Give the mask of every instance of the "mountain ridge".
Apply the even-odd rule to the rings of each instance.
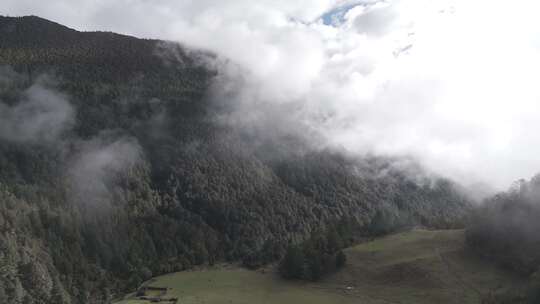
[[[151,276],[222,261],[242,261],[251,268],[273,261],[283,253],[289,242],[302,242],[314,229],[322,229],[341,221],[348,221],[359,236],[382,234],[413,225],[432,227],[462,227],[471,204],[453,182],[440,178],[413,179],[389,159],[374,157],[354,157],[332,150],[311,149],[306,138],[295,138],[285,130],[274,137],[224,124],[214,118],[222,112],[235,110],[212,105],[208,95],[217,72],[201,63],[202,52],[158,40],[149,40],[114,34],[92,34],[49,25],[57,30],[44,35],[32,29],[43,19],[18,18],[20,30],[6,30],[6,22],[0,18],[0,32],[6,33],[0,43],[0,190],[0,245],[5,253],[0,259],[0,268],[6,270],[0,278],[0,302],[21,303],[107,303],[119,292],[135,288]],[[274,256],[265,255],[266,248],[273,248]]]

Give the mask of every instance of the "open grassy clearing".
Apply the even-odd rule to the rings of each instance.
[[[167,297],[178,297],[178,303],[204,303],[213,304],[236,303],[265,303],[272,304],[305,303],[324,304],[343,303],[364,303],[368,304],[391,303],[439,303],[479,303],[481,295],[507,288],[518,288],[524,284],[521,280],[487,263],[469,255],[463,251],[464,232],[459,230],[437,231],[415,230],[386,237],[350,248],[345,251],[348,258],[346,268],[317,283],[290,282],[280,279],[276,273],[265,273],[235,268],[216,269],[177,273],[158,277],[149,282],[147,286],[164,287],[170,288],[167,293]],[[148,302],[126,299],[118,304],[148,303]]]

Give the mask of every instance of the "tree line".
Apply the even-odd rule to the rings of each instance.
[[[372,157],[354,158],[330,150],[295,153],[272,141],[254,146],[255,137],[247,132],[219,124],[211,119],[216,110],[205,97],[216,73],[199,64],[194,54],[177,45],[166,50],[176,53],[169,58],[161,52],[163,42],[106,33],[80,33],[36,17],[24,18],[0,18],[0,66],[8,66],[13,72],[6,82],[0,82],[0,103],[15,106],[40,75],[46,73],[56,80],[54,89],[66,95],[76,112],[73,125],[53,143],[25,143],[0,138],[0,303],[107,303],[116,295],[133,289],[152,276],[223,261],[241,261],[250,268],[280,261],[291,248],[301,248],[304,267],[323,260],[328,267],[306,271],[300,277],[313,280],[341,264],[339,250],[351,242],[349,234],[341,232],[339,223],[344,217],[360,236],[386,233],[408,225],[439,227],[459,226],[470,204],[449,181],[417,181],[392,166],[392,160]],[[84,148],[118,138],[129,138],[139,148],[140,160],[102,180],[86,182],[83,187],[97,186],[100,191],[73,195],[74,178],[71,170],[73,162]],[[91,160],[100,160],[110,155],[101,153]],[[96,174],[89,165],[84,173]],[[307,147],[299,140],[300,151]]]
[[[353,221],[343,219],[336,225],[329,225],[325,230],[317,229],[312,232],[307,240],[300,244],[289,244],[284,256],[279,265],[279,272],[282,277],[286,279],[293,279],[315,281],[319,280],[323,277],[345,266],[346,260],[346,256],[342,249],[351,245],[354,241],[356,235],[352,226]]]
[[[507,294],[492,296],[486,299],[486,303],[538,303],[540,299],[540,220],[540,174],[527,181],[522,179],[514,183],[508,191],[500,193],[486,200],[473,214],[470,225],[466,233],[466,240],[467,248],[472,252],[484,258],[492,261],[504,268],[527,279],[529,283],[523,290],[513,290]]]

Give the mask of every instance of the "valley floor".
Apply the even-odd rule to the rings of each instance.
[[[467,254],[464,250],[464,230],[429,231],[425,230],[414,230],[389,236],[356,246],[346,250],[347,264],[342,270],[317,283],[294,282],[282,280],[275,272],[252,271],[231,267],[177,273],[158,277],[148,282],[146,286],[168,288],[164,298],[178,298],[177,304],[205,303],[210,304],[241,303],[291,304],[295,303],[329,304],[340,303],[344,304],[353,303],[378,304],[407,303],[415,304],[480,303],[481,297],[508,289],[523,286],[524,282],[489,263]],[[150,303],[135,299],[132,294],[116,304]]]

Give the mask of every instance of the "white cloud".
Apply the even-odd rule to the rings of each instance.
[[[66,176],[69,186],[67,190],[70,201],[94,207],[109,207],[113,202],[114,196],[118,190],[118,182],[125,178],[129,171],[134,169],[140,162],[141,158],[141,148],[137,140],[126,137],[115,138],[115,134],[110,132],[104,132],[90,140],[77,142],[75,153],[71,160],[66,172]]]
[[[69,102],[67,97],[53,89],[47,82],[52,82],[47,76],[42,76],[37,79],[35,83],[23,92],[15,104],[6,103],[0,97],[0,139],[18,142],[43,143],[52,143],[57,141],[63,132],[67,131],[74,124],[75,118],[75,111]],[[0,89],[13,85],[10,82],[21,76],[9,69],[0,69]]]
[[[194,47],[210,49],[235,62],[240,70],[226,72],[232,75],[240,71],[246,75],[238,86],[240,104],[260,104],[282,106],[288,103],[300,104],[291,115],[305,127],[324,135],[330,144],[338,145],[359,153],[370,152],[393,155],[414,155],[433,170],[466,182],[484,179],[499,187],[504,187],[517,178],[530,176],[540,169],[540,136],[534,131],[536,121],[540,116],[540,90],[535,82],[540,77],[540,21],[535,15],[540,5],[531,0],[504,1],[500,0],[406,0],[384,1],[353,0],[291,1],[209,1],[121,0],[117,1],[57,0],[42,2],[27,0],[6,0],[2,9],[9,14],[36,14],[81,29],[109,30],[145,37],[153,37],[179,41]],[[335,19],[328,15],[329,10],[339,14]]]

